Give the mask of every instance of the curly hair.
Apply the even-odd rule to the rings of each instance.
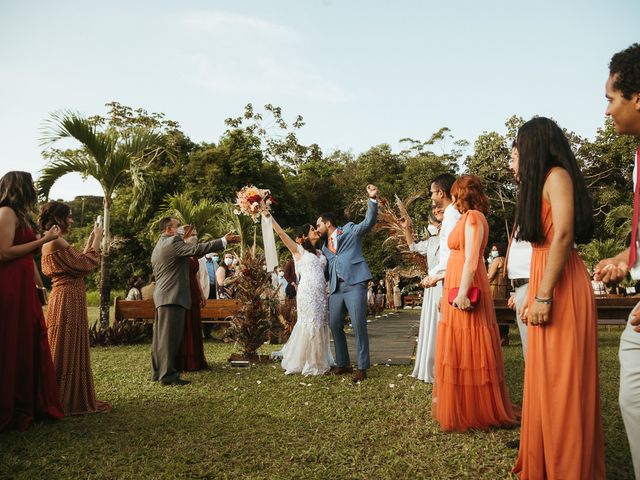
[[[626,49],[615,54],[612,58],[609,65],[609,70],[610,76],[614,77],[613,88],[621,91],[624,98],[629,100],[632,95],[640,92],[640,43],[635,43]]]
[[[69,228],[69,224],[67,218],[71,213],[71,210],[69,206],[63,203],[55,201],[50,201],[43,205],[40,209],[38,221],[38,225],[42,231],[50,230],[54,225],[58,225],[63,233],[67,232]]]
[[[37,203],[37,193],[34,186],[31,174],[27,172],[19,171],[10,171],[3,176],[0,180],[0,207],[8,207],[12,209],[18,218],[19,226],[26,227],[33,227],[34,225],[31,216]]]
[[[456,198],[454,205],[459,212],[463,214],[469,210],[477,210],[486,215],[489,210],[489,201],[484,189],[482,181],[476,175],[468,174],[460,176],[453,184],[451,188],[451,196]]]

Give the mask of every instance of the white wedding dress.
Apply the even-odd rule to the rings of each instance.
[[[326,259],[318,250],[316,256],[299,245],[298,250],[301,254],[300,260],[295,262],[296,273],[300,276],[296,297],[297,305],[297,321],[287,342],[281,351],[275,354],[282,357],[282,366],[287,374],[301,373],[306,376],[311,375],[321,375],[327,372],[334,363],[329,341],[326,281],[324,275]]]

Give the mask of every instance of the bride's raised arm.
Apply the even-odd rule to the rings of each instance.
[[[290,251],[293,255],[296,260],[300,260],[300,254],[298,250],[298,245],[282,228],[277,222],[270,214],[266,212],[262,212],[262,215],[267,218],[270,218],[273,228],[285,245]]]

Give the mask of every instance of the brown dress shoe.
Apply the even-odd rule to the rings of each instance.
[[[366,379],[367,375],[366,374],[366,369],[362,369],[364,370],[357,370],[353,377],[353,382],[360,382]]]
[[[349,374],[353,372],[353,367],[349,366],[344,366],[346,367],[332,367],[328,373],[332,375],[334,375]]]

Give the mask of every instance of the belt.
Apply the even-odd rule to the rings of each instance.
[[[518,279],[513,279],[511,280],[511,284],[513,288],[518,288],[525,285],[529,283],[529,278],[516,278]]]

